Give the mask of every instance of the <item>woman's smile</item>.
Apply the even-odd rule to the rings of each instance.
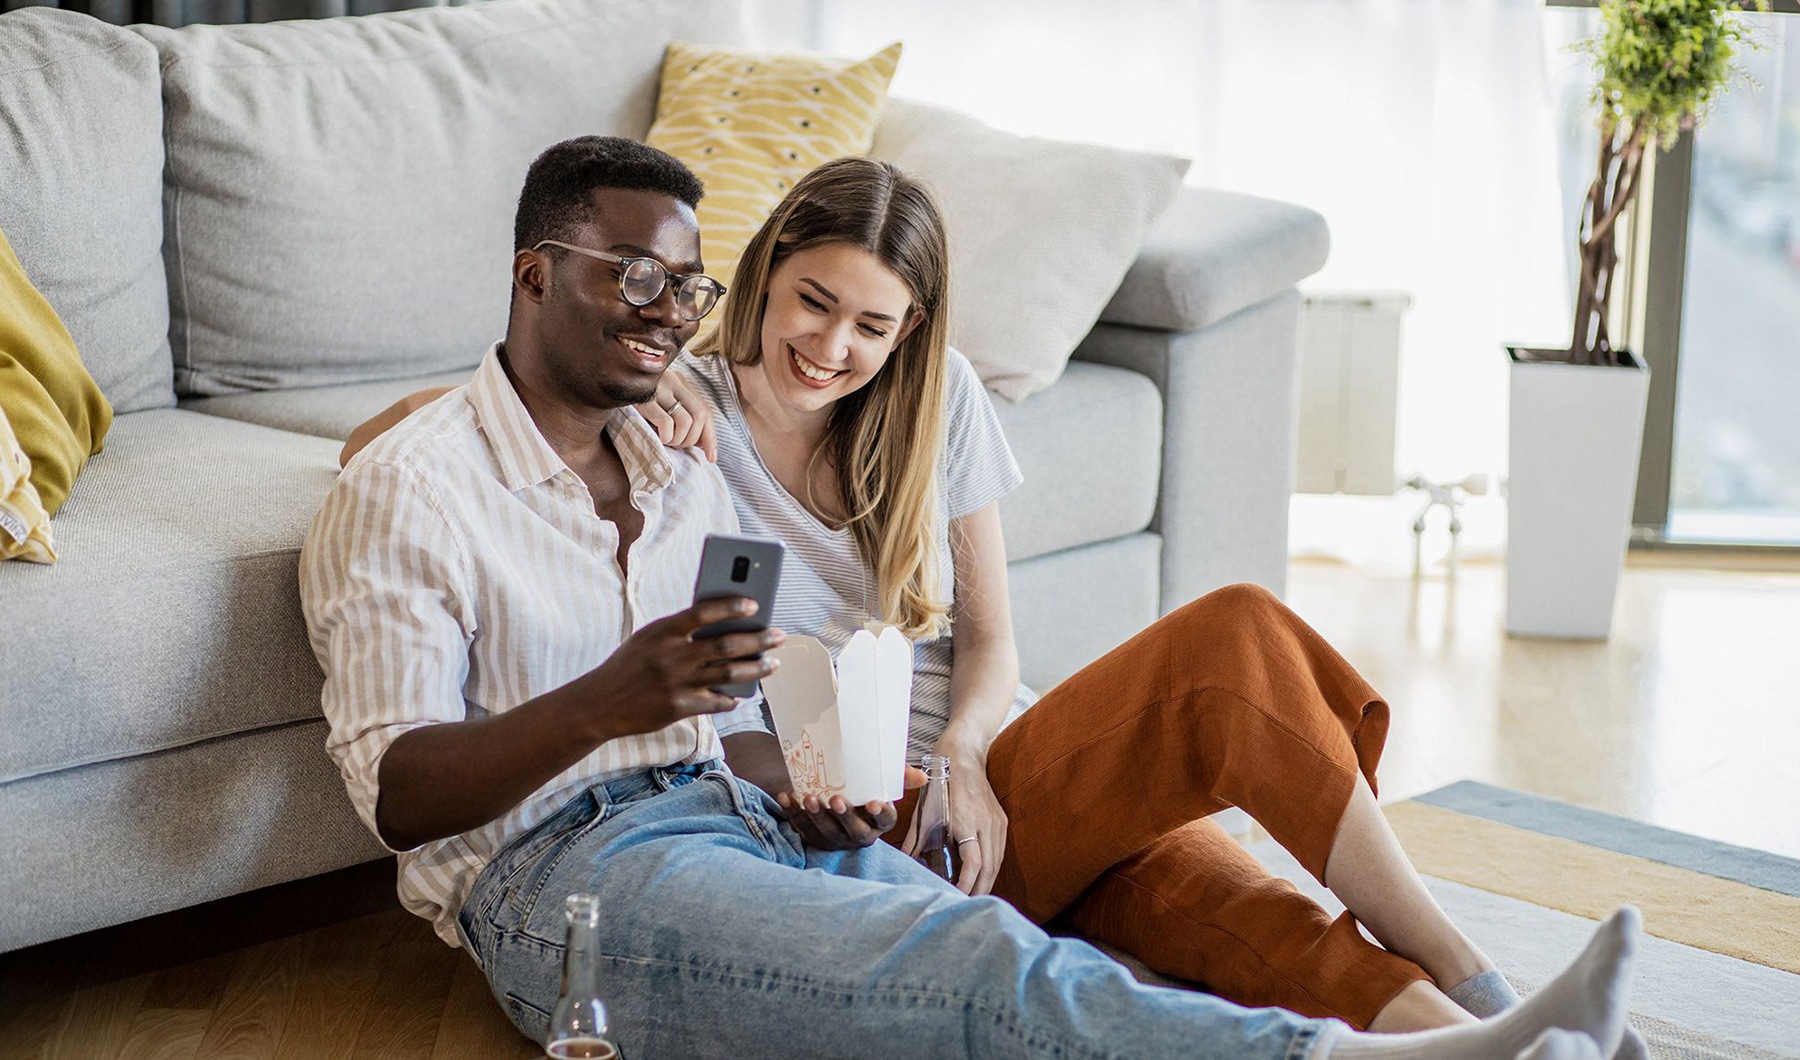
[[[814,389],[823,389],[829,386],[848,370],[846,369],[831,369],[821,366],[807,358],[790,344],[785,344],[791,364],[800,383]]]

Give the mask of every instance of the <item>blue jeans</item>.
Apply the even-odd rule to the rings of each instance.
[[[504,849],[478,878],[458,918],[464,941],[515,1026],[540,1042],[560,988],[566,894],[585,891],[601,896],[604,995],[619,1044],[630,1058],[725,1057],[741,1060],[841,1057],[1100,1057],[1301,1060],[1328,1025],[1276,1009],[1247,1010],[1206,994],[1142,986],[1120,965],[1082,941],[1050,937],[998,898],[966,898],[886,843],[843,853],[807,849],[765,794],[716,762],[679,769],[658,769],[597,785]]]

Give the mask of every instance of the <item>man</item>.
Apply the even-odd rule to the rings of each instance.
[[[1514,1012],[1469,1029],[1375,1039],[1275,1010],[1248,1011],[1202,994],[1140,987],[1119,966],[1080,941],[1052,940],[998,899],[967,899],[884,843],[835,851],[807,845],[765,792],[732,776],[714,718],[734,705],[708,687],[767,676],[780,631],[695,640],[704,624],[747,612],[746,600],[685,606],[705,533],[736,529],[723,478],[699,455],[664,448],[636,411],[716,295],[702,275],[696,219],[700,183],[675,159],[631,141],[587,136],[551,147],[530,168],[518,207],[509,327],[468,383],[414,414],[352,459],[321,510],[301,557],[302,594],[314,649],[324,669],[328,744],[362,820],[399,856],[401,901],[478,962],[515,1026],[540,1040],[558,992],[565,895],[586,891],[600,896],[606,987],[622,1044],[632,1056],[1067,1055],[1274,1057],[1326,1056],[1553,1057],[1617,1045],[1633,930],[1630,914],[1609,923],[1570,972]],[[857,843],[892,825],[891,807],[875,807]],[[758,727],[754,709],[733,713],[726,730]]]

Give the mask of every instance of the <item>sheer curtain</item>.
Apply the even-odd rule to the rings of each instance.
[[[354,15],[422,7],[461,5],[474,0],[0,0],[0,12],[35,6],[57,7],[92,15],[113,24],[148,23],[174,27],[197,23],[221,24]]]
[[[1333,232],[1330,262],[1306,287],[1315,291],[1400,290],[1414,298],[1403,328],[1398,469],[1450,480],[1473,472],[1504,473],[1506,423],[1505,341],[1554,342],[1565,332],[1571,302],[1561,152],[1569,87],[1582,65],[1565,47],[1572,35],[1567,13],[1545,11],[1539,0],[1118,0],[1102,5],[1076,0],[919,0],[878,6],[859,0],[763,0],[755,6],[772,38],[800,33],[794,43],[849,55],[899,39],[907,44],[893,92],[955,106],[1015,132],[1176,152],[1195,159],[1188,181],[1306,204],[1324,214]],[[1477,512],[1467,542],[1484,533]]]

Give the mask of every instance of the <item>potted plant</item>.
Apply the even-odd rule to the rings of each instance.
[[[1608,314],[1619,260],[1618,227],[1638,193],[1645,160],[1654,148],[1672,146],[1683,129],[1694,128],[1733,75],[1733,55],[1748,33],[1733,0],[1600,0],[1600,32],[1581,46],[1596,67],[1599,138],[1596,170],[1581,210],[1579,268],[1572,333],[1566,349],[1510,348],[1509,480],[1506,630],[1512,634],[1603,639],[1610,631],[1616,589],[1627,543],[1648,388],[1648,370],[1637,355],[1612,343]],[[1753,0],[1751,5],[1766,11],[1768,0]]]

